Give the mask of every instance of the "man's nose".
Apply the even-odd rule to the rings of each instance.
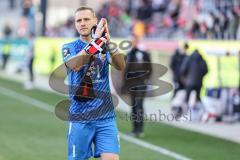
[[[85,26],[86,24],[83,20],[80,24],[81,26]]]

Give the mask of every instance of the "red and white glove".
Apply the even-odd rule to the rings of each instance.
[[[108,36],[106,34],[107,30],[105,25],[106,23],[106,19],[104,18],[102,18],[98,24],[96,28],[94,35],[93,33],[93,38],[94,38],[84,49],[87,53],[93,55],[101,53],[104,49],[105,45],[106,44],[108,40]]]
[[[106,36],[98,38],[92,40],[84,49],[87,53],[88,54],[94,55],[97,54],[101,53],[103,50],[104,45],[106,44],[107,40]]]

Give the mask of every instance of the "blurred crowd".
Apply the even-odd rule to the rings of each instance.
[[[173,39],[183,38],[204,39],[235,39],[239,38],[240,32],[240,0],[133,0],[129,0],[117,1],[111,0],[108,2],[104,3],[98,12],[98,17],[105,17],[108,19],[111,31],[111,35],[114,37],[127,37],[131,32],[141,37],[164,39],[168,38]],[[56,27],[48,27],[46,34],[48,36],[71,36],[75,34],[73,17],[71,17],[64,23]]]
[[[2,28],[1,26],[2,32],[1,36],[5,38],[8,37],[26,37],[30,35],[31,34],[37,34],[37,28],[39,28],[36,23],[38,18],[37,16],[39,12],[40,8],[40,0],[24,0],[18,1],[14,0],[6,1],[6,0],[1,2],[5,5],[3,5],[1,7],[5,9],[6,15],[5,13],[1,20],[2,26]],[[4,8],[7,2],[8,2],[9,7],[8,8]]]
[[[110,0],[103,3],[97,11],[97,18],[106,17],[108,20],[112,37],[127,37],[132,33],[140,37],[143,37],[155,39],[212,39],[240,39],[240,0],[126,0],[118,1]],[[40,0],[22,0],[21,3],[22,9],[21,18],[17,33],[19,35],[25,35],[27,30],[32,33],[38,32],[40,26],[37,25],[36,19],[40,20]],[[45,36],[52,37],[73,37],[78,35],[74,27],[74,14],[72,16],[62,22],[57,22],[54,26],[46,25]],[[12,10],[16,5],[16,1],[12,0],[9,6]]]
[[[78,36],[77,31],[75,29],[74,23],[74,19],[73,17],[69,17],[64,23],[61,23],[55,26],[49,26],[47,27],[45,32],[45,36],[50,37],[73,37]]]

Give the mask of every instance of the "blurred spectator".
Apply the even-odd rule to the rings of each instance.
[[[196,101],[201,101],[200,98],[200,93],[202,86],[203,79],[206,74],[208,71],[207,65],[205,60],[203,59],[198,50],[195,50],[189,57],[185,59],[182,65],[180,70],[180,74],[184,76],[184,80],[183,82],[186,87],[186,93],[187,91],[186,99],[186,103],[188,103],[191,92],[194,91],[196,92]]]
[[[126,59],[126,67],[124,73],[124,74],[126,78],[123,87],[123,92],[127,92],[130,96],[131,98],[132,114],[131,112],[132,125],[133,127],[131,135],[138,137],[143,137],[144,135],[143,127],[144,123],[144,116],[143,118],[144,112],[143,103],[145,95],[145,92],[142,92],[147,90],[146,82],[150,77],[152,70],[151,63],[150,54],[144,51],[140,50],[138,45],[139,41],[139,37],[138,37],[134,35],[132,37],[132,50],[127,54]],[[144,74],[139,71],[147,71],[149,72],[148,76],[141,76]],[[138,83],[141,83],[141,86],[137,86],[133,84],[136,82],[135,78],[137,78]],[[135,86],[133,87],[131,89],[131,86]]]
[[[232,13],[231,17],[228,31],[229,37],[231,39],[237,39],[237,33],[240,26],[240,14],[238,14],[237,10],[232,10],[231,15]]]
[[[2,50],[2,65],[1,69],[4,70],[5,70],[7,64],[10,56],[11,46],[11,44],[7,38],[5,41],[4,39]]]
[[[173,75],[173,80],[175,88],[174,87],[173,99],[174,97],[175,96],[177,91],[184,89],[184,85],[181,80],[181,78],[180,69],[182,65],[184,60],[187,56],[187,51],[189,47],[187,43],[186,42],[181,50],[181,48],[177,48],[174,53],[172,57],[171,56],[170,67],[171,68]]]
[[[3,30],[3,32],[4,38],[8,38],[7,39],[11,36],[12,32],[12,29],[10,25],[8,24],[6,24]]]
[[[29,81],[27,81],[24,85],[25,89],[31,89],[33,88],[34,78],[33,66],[34,58],[34,53],[35,39],[35,35],[34,33],[30,33],[29,37],[28,46],[28,53],[26,55],[26,62],[29,75]]]
[[[142,21],[138,20],[136,20],[135,25],[133,27],[132,31],[135,35],[139,37],[143,37],[145,34],[145,28],[146,30],[145,25]]]
[[[145,23],[149,23],[150,19],[151,21],[152,12],[153,14],[153,9],[151,3],[151,1],[149,0],[141,0],[141,2],[139,8],[137,10],[137,19],[138,19],[144,22]]]
[[[4,70],[6,68],[10,55],[11,50],[11,46],[10,37],[12,33],[12,29],[11,29],[10,25],[6,24],[3,30],[4,39],[3,42],[3,46],[1,51],[2,53],[1,52],[2,58],[2,65],[1,69]]]
[[[31,0],[23,0],[22,9],[23,9],[22,14],[23,18],[26,19],[27,23],[27,25],[29,33],[34,33],[35,35],[35,19],[36,9],[34,5],[33,6],[33,1]]]
[[[171,18],[172,22],[172,26],[173,28],[177,28],[178,27],[177,23],[178,17],[179,19],[180,9],[181,1],[179,0],[172,0],[169,4],[168,9],[168,13]]]

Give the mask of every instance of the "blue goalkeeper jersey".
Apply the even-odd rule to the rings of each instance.
[[[70,105],[69,114],[71,116],[75,118],[70,118],[70,121],[79,121],[84,122],[103,120],[112,118],[116,118],[115,117],[114,107],[110,90],[109,81],[109,70],[110,54],[107,52],[105,56],[97,55],[94,56],[96,57],[92,63],[85,64],[79,71],[74,71],[67,67],[68,81],[69,91]],[[75,88],[79,87],[87,70],[90,64],[92,68],[91,75],[90,75],[92,82],[94,93],[96,97],[94,99],[86,101],[79,101],[74,98],[76,95]],[[66,63],[71,57],[76,55],[82,50],[83,50],[87,43],[79,39],[77,40],[63,45],[62,50],[63,58],[63,62]]]

